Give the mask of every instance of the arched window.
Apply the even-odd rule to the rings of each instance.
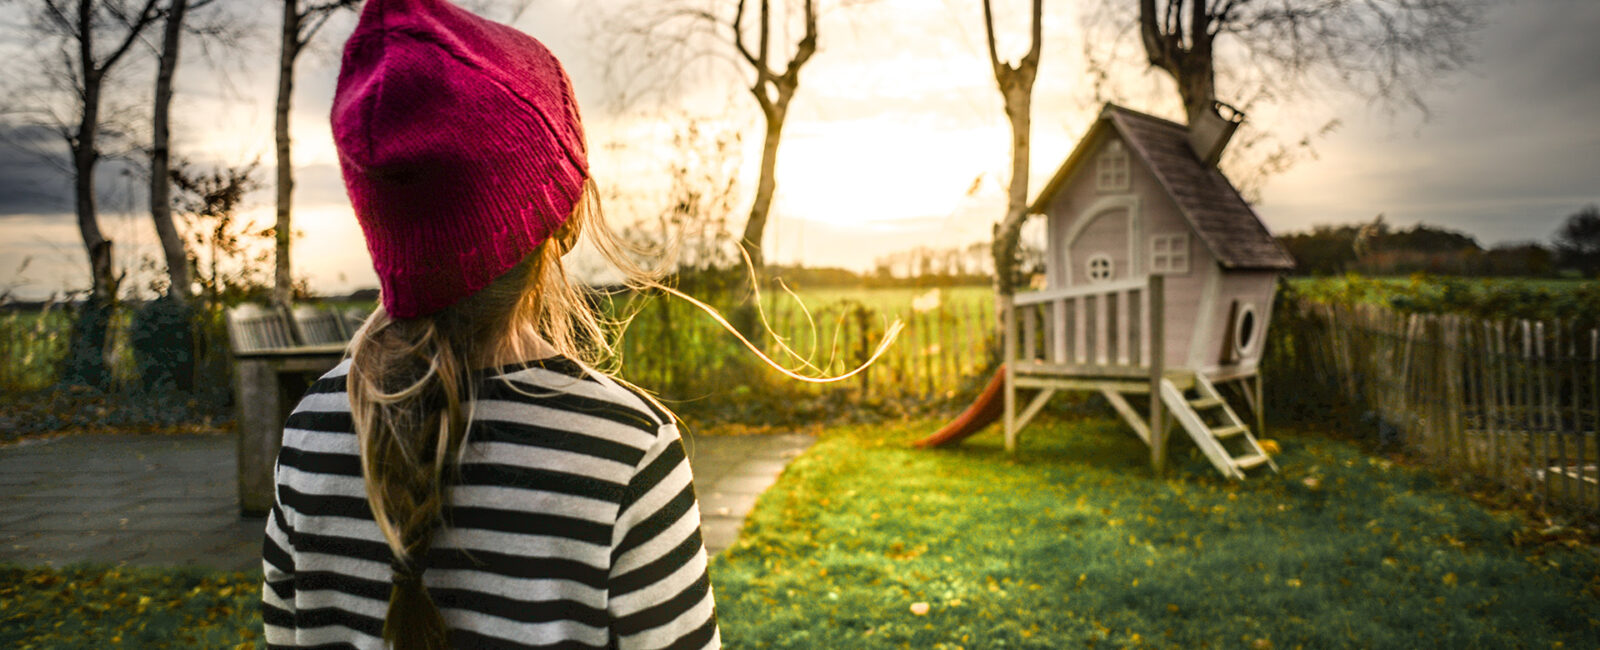
[[[1105,282],[1110,280],[1114,274],[1114,267],[1113,262],[1110,257],[1104,254],[1096,254],[1089,257],[1087,264],[1087,276],[1091,282]]]
[[[1097,188],[1102,191],[1116,191],[1129,189],[1129,170],[1128,155],[1121,141],[1113,139],[1104,149],[1097,159]]]

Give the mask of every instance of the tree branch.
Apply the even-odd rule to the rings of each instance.
[[[757,67],[762,71],[770,70],[769,64],[770,42],[770,0],[760,0],[758,59]]]
[[[144,30],[158,18],[161,12],[157,11],[158,0],[147,0],[136,19],[130,22],[126,16],[119,17],[127,26],[128,32],[123,40],[104,61],[98,64],[92,64],[102,70],[112,67],[139,39]]]
[[[797,46],[796,52],[786,67],[784,77],[792,83],[795,82],[799,69],[816,53],[818,36],[816,15],[813,0],[805,0],[805,33]]]
[[[1001,75],[1002,65],[997,54],[996,37],[995,33],[991,0],[983,0],[982,5],[984,13],[984,22],[989,59],[997,77]],[[1152,2],[1155,0],[1141,0],[1145,2]]]
[[[335,13],[341,10],[358,6],[361,0],[327,0],[329,1],[311,5],[299,15],[300,24],[302,28],[296,38],[299,42],[297,47],[305,47],[316,35]]]
[[[743,37],[742,27],[746,4],[746,0],[738,0],[735,17],[732,24],[735,48],[739,53],[751,66],[757,70],[758,79],[763,72],[763,66],[745,44]],[[715,17],[706,12],[696,12],[714,24],[718,21]]]

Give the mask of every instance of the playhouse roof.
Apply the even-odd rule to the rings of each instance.
[[[1035,200],[1033,210],[1038,213],[1067,182],[1107,129],[1115,129],[1154,176],[1223,268],[1252,269],[1290,269],[1295,265],[1293,259],[1271,234],[1236,189],[1216,167],[1203,164],[1190,146],[1187,126],[1108,103],[1094,124]]]

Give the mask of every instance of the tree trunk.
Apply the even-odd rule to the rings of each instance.
[[[165,26],[156,82],[151,162],[150,195],[151,215],[163,250],[171,286],[167,294],[181,303],[186,303],[191,294],[191,282],[186,251],[173,219],[170,195],[171,182],[169,177],[170,157],[170,111],[173,94],[173,80],[178,61],[184,18],[189,0],[172,0]]]
[[[1193,125],[1204,114],[1211,111],[1216,101],[1214,71],[1209,58],[1203,58],[1191,52],[1182,74],[1176,77],[1181,99],[1185,107],[1188,124]]]
[[[84,74],[83,101],[81,119],[72,145],[76,215],[80,232],[90,264],[91,276],[91,292],[81,309],[76,322],[63,378],[69,383],[81,384],[104,389],[109,383],[105,354],[109,321],[117,290],[116,276],[113,272],[112,242],[104,237],[98,225],[94,175],[99,156],[97,149],[98,116],[102,78],[96,71],[86,69]]]
[[[1017,277],[1016,260],[1021,228],[1026,219],[1028,210],[1027,195],[1028,190],[1031,112],[1031,84],[1014,84],[1004,90],[1005,105],[1013,133],[1012,175],[1010,180],[1007,213],[1002,222],[996,226],[993,253],[995,268],[995,289],[998,296],[1014,295]]]
[[[1015,292],[1017,255],[1021,229],[1028,213],[1029,147],[1031,116],[1031,92],[1036,77],[1042,42],[1042,0],[1033,0],[1031,10],[1030,50],[1014,65],[1002,62],[998,56],[991,1],[985,0],[983,4],[985,32],[989,58],[1013,133],[1012,173],[1009,186],[1007,214],[994,230],[994,239],[991,251],[994,262],[994,281],[998,316],[1000,303]]]
[[[742,244],[750,256],[752,265],[760,278],[765,262],[762,240],[775,191],[775,166],[786,110],[778,108],[768,115],[757,191],[743,235]]]
[[[279,68],[279,78],[275,117],[277,197],[275,236],[275,280],[273,300],[281,305],[288,305],[292,298],[292,271],[290,249],[292,230],[292,195],[294,184],[291,155],[290,118],[292,103],[294,66],[302,45],[299,36],[301,15],[298,11],[298,0],[284,0],[284,7]]]

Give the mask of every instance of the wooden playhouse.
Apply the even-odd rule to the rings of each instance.
[[[1236,383],[1253,414],[1257,432],[1262,424],[1262,389],[1258,369],[1277,280],[1294,262],[1215,164],[1240,120],[1231,110],[1193,128],[1109,104],[1036,199],[1031,211],[1047,219],[1048,249],[1045,289],[1019,293],[1004,303],[1004,418],[1006,447],[1015,450],[1019,432],[1057,390],[1102,392],[1152,450],[1152,463],[1163,466],[1169,425],[1174,418],[1223,475],[1240,478],[1252,467],[1277,467],[1216,387]],[[1154,396],[1145,413],[1138,413],[1129,395]],[[1020,413],[1018,397],[1032,391]]]

